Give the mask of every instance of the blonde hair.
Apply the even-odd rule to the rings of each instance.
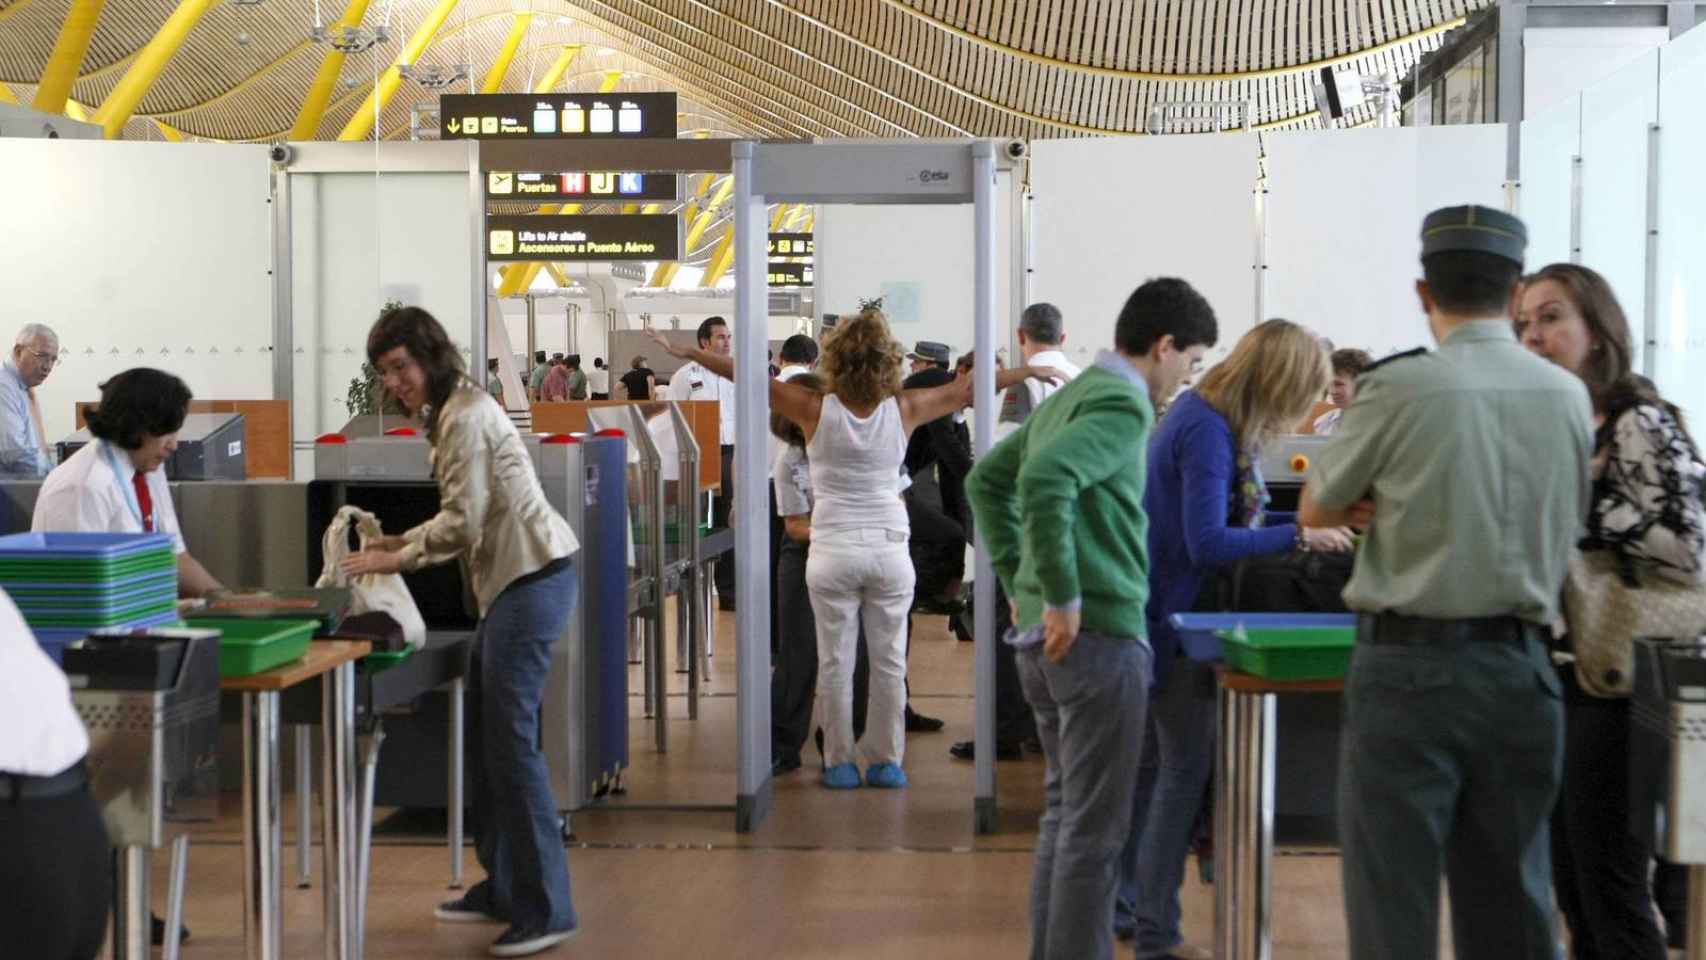
[[[885,316],[879,309],[865,309],[855,316],[843,319],[824,341],[818,370],[827,382],[827,392],[834,394],[844,402],[857,407],[873,406],[899,393],[903,378],[904,350],[891,334]]]
[[[1271,319],[1253,328],[1236,343],[1228,357],[1208,372],[1196,389],[1199,395],[1227,420],[1240,447],[1258,446],[1304,419],[1330,383],[1331,371],[1328,354],[1315,334],[1288,320]]]

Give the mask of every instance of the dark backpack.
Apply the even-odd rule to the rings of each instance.
[[[1193,608],[1194,612],[1348,613],[1342,594],[1354,567],[1354,553],[1292,551],[1288,553],[1246,557],[1218,569],[1205,577]]]

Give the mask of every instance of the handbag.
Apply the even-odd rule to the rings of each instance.
[[[354,525],[362,549],[383,535],[381,525],[373,514],[350,505],[340,509],[326,529],[323,541],[324,566],[316,587],[347,587],[351,590],[350,616],[374,612],[388,614],[401,629],[407,647],[418,650],[425,645],[426,627],[423,618],[403,578],[397,574],[366,574],[351,578],[345,575],[341,564],[350,554],[350,527]]]
[[[1572,551],[1564,586],[1564,615],[1569,645],[1575,658],[1577,683],[1585,693],[1598,698],[1628,698],[1633,688],[1633,643],[1636,638],[1688,639],[1706,633],[1706,585],[1686,585],[1656,577],[1638,580],[1632,564],[1612,550]]]

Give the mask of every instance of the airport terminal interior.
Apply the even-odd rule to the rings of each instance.
[[[1706,468],[1683,424],[1706,418],[1706,2],[1645,0],[0,0],[0,336],[12,337],[0,387],[0,716],[0,858],[13,906],[0,905],[0,958],[400,959],[484,956],[1335,960],[1440,957],[1706,958],[1706,654],[1686,644],[1706,633]],[[1537,652],[1552,765],[1507,874],[1498,841],[1411,868],[1441,882],[1389,953],[1392,889],[1377,885],[1371,836],[1450,826],[1370,824],[1368,772],[1395,752],[1352,737],[1346,671],[1419,621]],[[1000,451],[1043,448],[1053,393],[1108,381],[1143,411],[1071,473],[1079,550],[1126,536],[1118,593],[1098,594],[1087,552],[1064,588],[1031,522],[1046,499]],[[1571,397],[1387,430],[1366,426],[1414,371],[1468,349],[1445,315],[1484,320],[1474,333]],[[1504,536],[1500,567],[1416,559],[1391,546],[1418,473],[1457,492],[1498,486],[1501,515],[1425,521],[1467,550]],[[1082,746],[1111,710],[1071,704],[1048,666],[1104,641],[1116,619],[1150,640],[1103,753]],[[1676,577],[1604,576],[1632,607],[1576,602],[1596,545],[1640,543],[1653,526],[1682,531],[1641,556]],[[1557,562],[1521,547],[1550,508],[1504,491],[1525,475],[1597,526],[1544,537]],[[1441,673],[1389,681],[1417,730],[1458,712]],[[1494,306],[1455,314],[1442,266],[1493,263]],[[1482,486],[1448,433],[1474,421],[1484,451],[1527,454]],[[1592,681],[1581,627],[1590,614],[1622,631],[1621,659]],[[1534,568],[1539,598],[1520,610],[1455,600]],[[1386,586],[1493,571],[1389,607],[1366,586],[1390,565]],[[1100,528],[1093,487],[1125,477],[1145,505]],[[1216,466],[1206,509],[1167,483]],[[1606,475],[1665,484],[1604,506]],[[854,403],[861,364],[881,369],[882,405]],[[1370,481],[1328,504],[1353,448]],[[830,582],[859,563],[884,567],[854,588]],[[1491,887],[1523,887],[1535,926]]]

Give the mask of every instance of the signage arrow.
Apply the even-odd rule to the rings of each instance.
[[[453,134],[460,132],[460,121],[456,119],[450,119],[447,124],[448,131]]]

